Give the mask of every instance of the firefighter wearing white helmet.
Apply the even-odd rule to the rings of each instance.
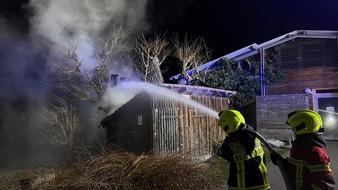
[[[312,189],[325,190],[334,189],[335,185],[332,171],[330,167],[330,159],[325,149],[327,146],[323,136],[324,129],[321,117],[318,113],[311,110],[298,110],[288,114],[288,118],[286,123],[290,126],[296,137],[296,138],[292,145],[289,158],[284,159],[278,154],[271,154],[271,159],[276,166],[276,159],[282,159],[288,171],[291,185],[294,190]]]
[[[227,160],[230,166],[229,171],[229,177],[227,182],[229,189],[254,190],[265,190],[270,189],[268,181],[268,175],[264,153],[264,151],[259,141],[254,134],[249,132],[249,128],[253,130],[251,126],[247,125],[243,116],[238,110],[226,110],[219,113],[218,125],[228,134],[218,150],[218,155]]]

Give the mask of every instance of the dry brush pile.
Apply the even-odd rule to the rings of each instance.
[[[178,156],[161,157],[155,154],[145,155],[136,155],[131,153],[111,151],[82,160],[71,166],[71,171],[59,176],[57,173],[55,179],[49,182],[45,182],[35,186],[36,189],[69,189],[74,190],[79,189],[83,190],[90,189],[121,189],[125,190],[138,189],[159,189],[163,190],[170,189],[215,189],[213,182],[215,176],[210,172],[208,165]]]

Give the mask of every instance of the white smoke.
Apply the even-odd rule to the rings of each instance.
[[[113,113],[119,108],[133,98],[139,93],[141,92],[141,90],[134,88],[128,88],[126,89],[123,84],[121,84],[114,87],[108,87],[104,95],[99,103],[99,106],[105,109],[109,109],[109,114],[111,114]],[[139,83],[142,84],[144,83]]]
[[[32,32],[39,36],[41,35],[64,48],[68,44],[76,45],[79,47],[78,52],[78,56],[83,62],[83,66],[90,69],[96,66],[96,61],[92,56],[95,49],[95,42],[98,41],[98,34],[106,27],[111,24],[123,25],[129,28],[133,28],[137,31],[144,31],[149,28],[145,20],[147,0],[93,0],[47,0],[43,1],[39,0],[31,0],[30,5],[35,11],[35,15],[31,20]]]
[[[107,28],[113,25],[117,26],[122,25],[127,28],[131,28],[135,32],[140,31],[144,31],[148,29],[148,25],[145,20],[147,0],[61,0],[47,0],[43,1],[39,0],[31,0],[30,5],[36,13],[31,20],[31,30],[34,36],[42,36],[55,44],[55,52],[51,52],[51,54],[60,54],[58,47],[64,48],[64,50],[75,45],[78,47],[76,53],[79,60],[81,60],[81,70],[90,71],[100,63],[94,55],[101,47],[97,47],[101,32]],[[87,112],[81,115],[89,114],[90,123],[100,122],[95,120],[93,116],[98,115],[99,109],[85,109]],[[92,110],[94,113],[87,114],[88,110]],[[117,67],[114,71],[119,70]],[[95,138],[95,135],[91,135]]]
[[[1,43],[0,48],[0,83],[2,91],[0,95],[0,101],[1,105],[0,112],[0,153],[6,156],[0,158],[0,168],[6,165],[10,160],[16,166],[24,162],[11,159],[22,157],[26,158],[37,150],[45,157],[48,156],[36,146],[38,140],[32,131],[36,126],[36,122],[41,122],[40,114],[51,99],[50,97],[53,84],[50,80],[53,74],[50,66],[44,56],[44,50],[52,48],[46,45],[52,43],[66,49],[68,44],[79,46],[78,56],[87,67],[95,67],[96,61],[92,55],[95,48],[95,43],[98,39],[98,34],[107,26],[115,23],[132,28],[136,31],[143,31],[149,28],[145,20],[147,0],[30,0],[28,4],[23,6],[28,10],[25,14],[25,18],[29,17],[29,22],[22,22],[23,17],[18,16],[11,20],[0,15],[0,39]],[[95,108],[82,105],[82,109],[86,110],[82,117],[88,119],[88,123],[97,127],[100,120],[94,120],[98,118],[99,111]],[[28,26],[16,26],[17,23],[24,23]],[[2,159],[8,155],[12,158],[6,160]],[[92,132],[93,139],[97,137]],[[17,15],[13,13],[7,15]]]

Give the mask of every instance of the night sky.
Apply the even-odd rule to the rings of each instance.
[[[338,2],[334,0],[256,0],[252,1],[240,0],[183,0],[149,0],[147,6],[147,21],[151,27],[150,31],[159,32],[165,32],[169,35],[176,33],[193,37],[198,36],[202,36],[213,51],[213,58],[217,58],[251,44],[255,42],[259,44],[289,32],[296,30],[338,30]],[[29,25],[28,19],[32,14],[32,10],[25,7],[30,0],[2,0],[0,4],[0,14],[10,21],[20,32],[27,32]]]
[[[167,29],[170,32],[177,32],[183,34],[202,36],[213,50],[214,59],[254,43],[259,44],[295,30],[338,30],[338,2],[333,0],[256,0],[252,1],[238,0],[211,0],[207,1],[203,0],[188,1],[183,7],[177,6],[182,2],[179,0],[173,0],[169,1],[159,0],[155,0],[154,7],[152,11],[154,26],[161,30]]]

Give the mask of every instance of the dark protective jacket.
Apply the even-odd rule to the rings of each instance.
[[[321,133],[315,133],[309,134],[298,135],[292,146],[290,153],[290,157],[287,158],[288,172],[290,176],[290,182],[293,190],[325,190],[334,189],[335,185],[332,169],[331,171],[330,166],[330,159],[325,149],[326,147],[326,143]]]
[[[222,145],[218,151],[218,155],[227,160],[230,166],[229,173],[228,183],[229,189],[242,190],[265,190],[270,188],[268,181],[268,175],[264,153],[264,151],[259,140],[253,134],[246,131],[246,127],[251,127],[247,126],[242,129],[233,133],[229,134],[225,139]]]

